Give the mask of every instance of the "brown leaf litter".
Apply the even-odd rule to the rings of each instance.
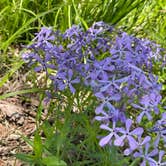
[[[32,151],[31,147],[26,144],[21,137],[21,135],[27,136],[28,138],[32,138],[35,130],[36,130],[35,120],[35,116],[36,114],[34,110],[29,109],[22,104],[21,103],[19,99],[19,98],[14,97],[16,98],[11,98],[4,100],[0,100],[0,166],[26,166],[26,164],[18,160],[13,155],[19,152],[27,153]]]

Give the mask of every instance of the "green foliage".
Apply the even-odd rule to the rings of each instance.
[[[138,35],[142,37],[147,37],[150,39],[155,41],[160,44],[164,47],[166,48],[166,35],[165,37],[166,31],[166,1],[160,0],[148,0],[150,1],[146,1],[145,5],[140,8],[136,10],[134,10],[127,16],[129,17],[126,17],[118,24],[125,25],[127,31]]]
[[[112,24],[117,24],[121,19],[125,17],[133,10],[142,6],[143,6],[144,2],[143,0],[132,0],[134,1],[126,0],[114,0],[110,1],[106,0],[83,0],[85,1],[71,0],[62,1],[54,0],[56,1],[48,0],[36,0],[32,1],[26,0],[14,0],[12,1],[8,0],[4,0],[0,2],[0,21],[1,19],[0,28],[0,33],[3,43],[0,48],[6,51],[8,47],[11,43],[28,43],[28,41],[32,39],[33,33],[39,30],[43,26],[50,26],[54,27],[63,31],[70,27],[74,24],[82,23],[87,29],[86,21],[90,25],[95,21],[104,20],[102,21],[108,22]]]
[[[43,165],[49,166],[56,165],[63,166],[67,165],[80,166],[88,165],[101,166],[110,166],[110,162],[115,164],[112,166],[129,165],[129,158],[122,155],[115,147],[109,148],[110,147],[101,148],[98,144],[98,140],[97,136],[100,135],[102,136],[105,133],[99,133],[102,132],[98,130],[99,124],[93,120],[94,114],[94,109],[97,104],[97,102],[89,89],[90,88],[77,87],[76,86],[77,90],[76,94],[71,95],[68,89],[64,92],[53,94],[55,98],[51,100],[49,106],[48,111],[48,117],[39,125],[34,137],[33,141],[28,139],[23,136],[23,138],[33,149],[32,154],[17,154],[16,157],[21,160],[27,162],[31,165]],[[40,99],[43,100],[43,98]]]
[[[23,61],[19,61],[19,63],[17,62],[12,64],[12,66],[10,70],[1,78],[0,82],[0,86],[1,88],[4,84],[4,82],[5,84],[7,80],[19,69],[20,69],[20,68],[23,64],[24,62]]]
[[[67,164],[63,161],[58,159],[58,158],[54,156],[51,156],[43,158],[42,163],[43,164],[47,166],[67,166]]]

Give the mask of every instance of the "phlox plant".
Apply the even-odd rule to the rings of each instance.
[[[45,72],[47,79],[47,101],[51,100],[58,92],[69,90],[72,96],[78,91],[82,91],[87,88],[91,91],[96,101],[94,104],[96,108],[94,109],[95,115],[93,121],[97,121],[100,125],[99,130],[103,130],[106,135],[96,135],[99,140],[99,146],[104,147],[117,147],[124,156],[129,156],[132,161],[139,159],[139,165],[144,166],[148,165],[152,166],[161,165],[166,165],[166,159],[164,155],[166,143],[166,114],[161,102],[162,98],[161,94],[162,86],[158,81],[158,77],[154,73],[154,67],[157,63],[161,68],[165,66],[165,58],[164,51],[160,46],[153,42],[146,39],[141,39],[128,34],[113,27],[101,21],[93,24],[90,28],[86,30],[82,27],[78,25],[74,25],[63,33],[59,31],[55,31],[51,28],[43,27],[33,40],[32,44],[27,47],[28,51],[24,52],[23,58],[29,65],[34,67],[35,72]]]

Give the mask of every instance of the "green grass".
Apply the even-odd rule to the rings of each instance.
[[[146,37],[160,44],[165,48],[166,48],[166,5],[166,1],[160,0],[150,0],[146,2],[144,6],[137,10],[133,10],[130,14],[121,21],[120,24],[125,25],[125,30],[133,34],[135,34],[142,37]]]
[[[57,29],[61,29],[63,31],[70,27],[73,24],[77,24],[81,23],[85,26],[90,25],[95,21],[99,21],[101,20],[110,23],[114,25],[116,24],[125,17],[132,11],[136,8],[137,10],[144,5],[144,0],[120,0],[122,1],[116,0],[83,0],[85,1],[71,0],[62,1],[54,0],[36,0],[32,1],[26,0],[12,0],[14,1],[6,0],[2,0],[0,3],[0,21],[1,19],[0,28],[0,33],[2,42],[4,42],[0,44],[0,49],[6,51],[9,46],[13,43],[19,43],[27,44],[32,38],[34,34],[33,33],[38,31],[43,26],[51,26]]]

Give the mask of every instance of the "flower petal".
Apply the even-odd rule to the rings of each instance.
[[[103,112],[103,104],[99,105],[101,106],[96,107],[95,112],[97,114],[101,114],[99,113]]]
[[[124,142],[123,142],[126,137],[125,135],[124,135],[120,137],[115,140],[114,143],[115,146],[123,146],[124,144]]]
[[[131,154],[133,150],[132,150],[128,148],[129,149],[125,149],[124,154],[125,155],[127,156]]]
[[[99,126],[101,127],[99,128],[110,131],[111,133],[112,131],[113,130],[106,125],[103,124]]]
[[[104,137],[100,140],[99,145],[102,147],[109,143],[113,135],[113,133],[110,133],[110,134],[105,137]]]
[[[161,162],[163,157],[165,153],[162,149],[159,153],[159,162]]]
[[[127,136],[130,148],[133,150],[135,150],[137,147],[137,143],[135,139],[131,136]]]
[[[152,157],[157,155],[158,153],[158,149],[155,149],[151,151],[148,155],[148,156]]]
[[[143,145],[147,143],[151,140],[151,137],[150,136],[146,136],[142,142],[142,146]]]
[[[143,117],[145,112],[143,110],[137,117],[137,122],[140,123]]]
[[[142,135],[143,131],[144,131],[143,128],[139,127],[135,129],[131,132],[129,132],[133,135],[138,135],[136,136],[141,135]]]
[[[131,119],[127,119],[126,122],[125,126],[126,124],[126,130],[128,133],[132,124],[132,120]]]

